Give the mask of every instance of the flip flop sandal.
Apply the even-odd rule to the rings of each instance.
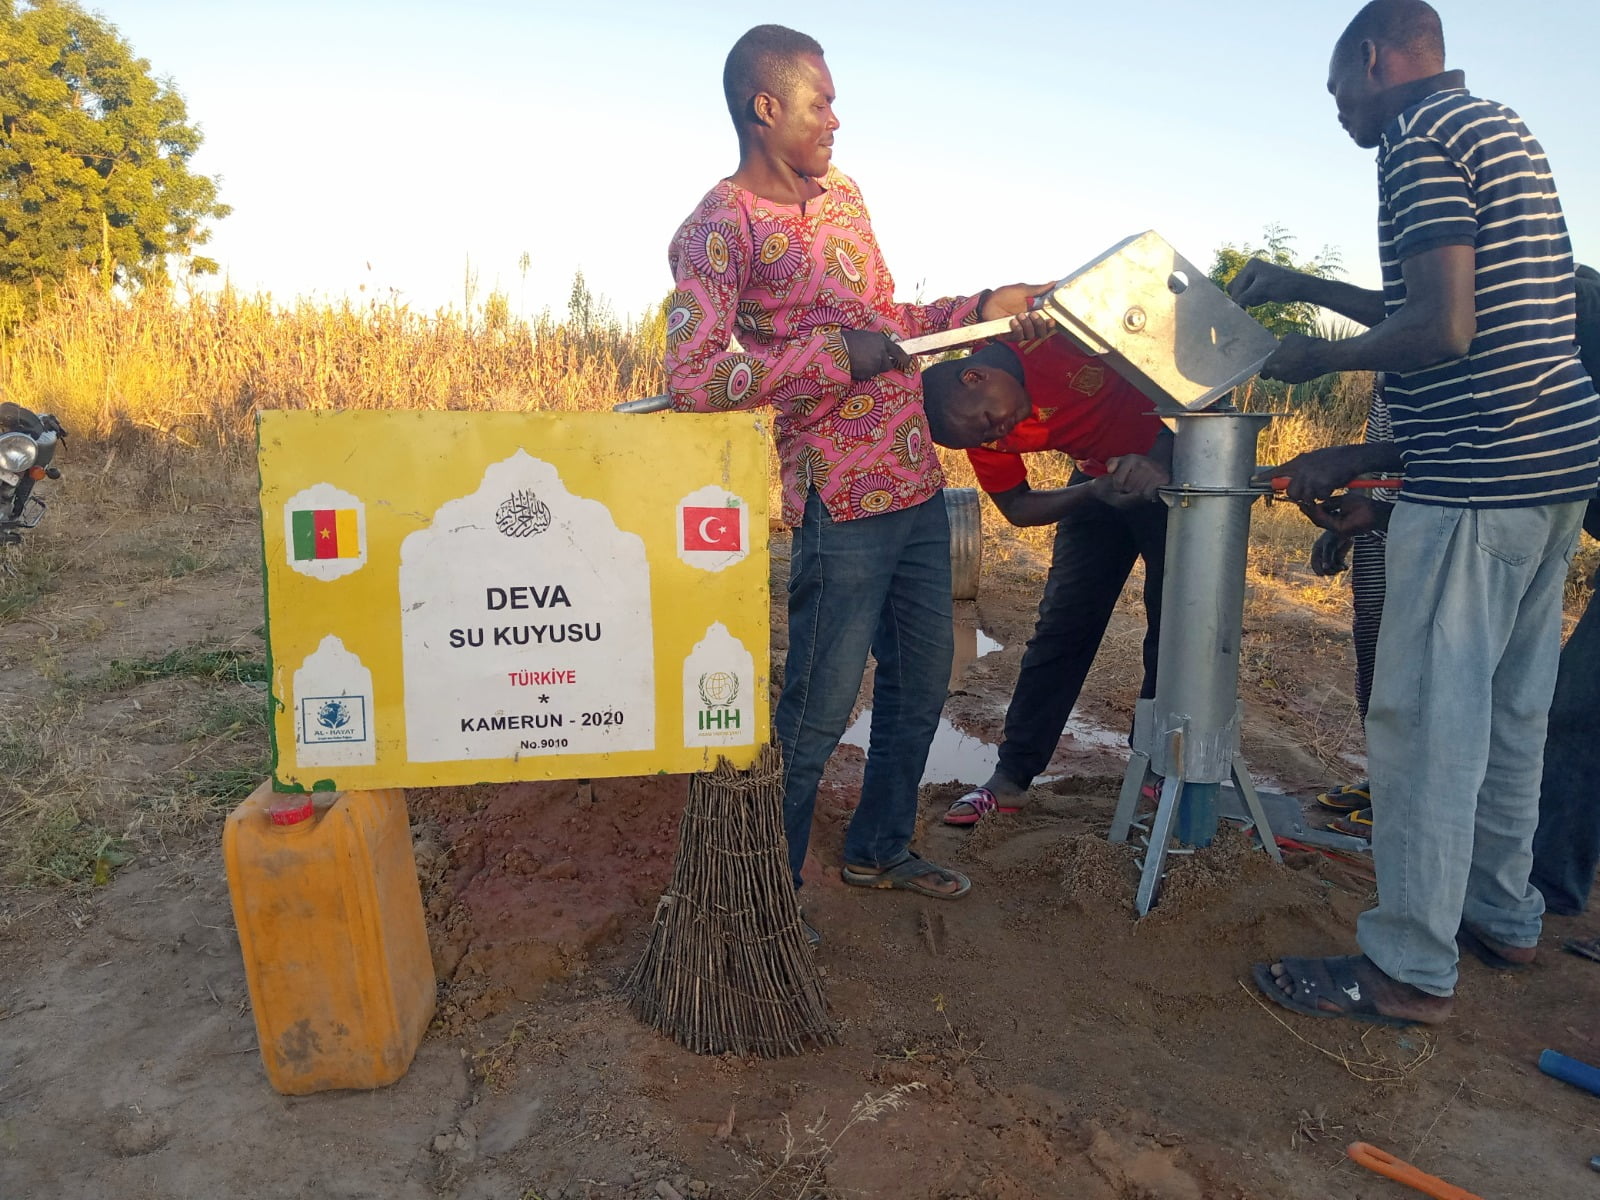
[[[1021,811],[1018,805],[1001,805],[993,792],[984,787],[977,787],[960,798],[952,804],[942,820],[947,826],[968,827],[976,825],[985,817],[993,813],[1013,815]],[[971,811],[957,812],[964,804]]]
[[[1352,812],[1329,822],[1328,828],[1344,834],[1370,840],[1373,835],[1373,815],[1371,807]]]
[[[1292,993],[1281,988],[1268,963],[1253,964],[1252,975],[1259,990],[1268,998],[1284,1008],[1302,1015],[1323,1018],[1344,1018],[1359,1022],[1397,1028],[1409,1028],[1426,1023],[1379,1013],[1370,994],[1363,994],[1362,982],[1356,975],[1357,965],[1370,965],[1363,955],[1327,958],[1284,958],[1280,961],[1294,985]],[[1318,1004],[1324,998],[1340,1006],[1337,1010],[1322,1009]]]
[[[841,877],[845,883],[854,886],[879,889],[903,889],[931,898],[953,900],[963,897],[971,890],[971,881],[961,873],[938,866],[923,859],[913,851],[908,851],[908,857],[895,865],[877,870],[858,870],[848,865],[842,866]],[[941,891],[918,882],[931,877],[959,883],[956,891]]]
[[[1367,780],[1357,784],[1339,786],[1317,795],[1316,801],[1321,806],[1340,813],[1348,813],[1371,808],[1370,784]]]
[[[1572,938],[1563,942],[1563,949],[1568,952],[1600,963],[1600,938]]]
[[[1525,971],[1532,965],[1532,961],[1518,961],[1507,958],[1492,947],[1482,934],[1463,924],[1456,933],[1456,942],[1461,951],[1471,954],[1487,967],[1500,971]]]

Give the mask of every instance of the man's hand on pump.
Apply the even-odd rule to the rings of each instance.
[[[1021,342],[1035,341],[1054,334],[1058,330],[1054,320],[1041,311],[1033,310],[1013,316],[1010,332],[1001,338],[1006,341]]]
[[[1307,504],[1326,499],[1347,486],[1351,480],[1374,468],[1366,462],[1371,446],[1358,444],[1313,450],[1298,456],[1279,466],[1261,469],[1254,477],[1257,483],[1268,483],[1277,478],[1287,479],[1286,498],[1299,504]]]
[[[1270,303],[1285,303],[1303,300],[1308,277],[1305,273],[1253,256],[1241,268],[1227,286],[1227,294],[1239,306],[1247,309]]]
[[[980,320],[988,321],[1007,316],[1023,316],[1029,313],[1034,299],[1051,287],[1052,283],[1036,284],[1016,283],[993,289],[981,304],[978,315]]]
[[[1145,455],[1129,454],[1107,460],[1106,489],[1119,500],[1146,502],[1158,500],[1159,489],[1170,484],[1170,474],[1160,463]]]
[[[1350,494],[1344,494],[1319,503],[1301,503],[1297,506],[1313,524],[1344,539],[1349,539],[1365,533],[1386,528],[1389,506],[1373,502],[1369,497]]]

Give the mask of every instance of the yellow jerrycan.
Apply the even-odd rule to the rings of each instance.
[[[270,1083],[280,1093],[296,1095],[334,1089],[371,1089],[395,1082],[407,1070],[435,1009],[435,982],[402,789],[290,796],[272,791],[269,780],[232,811],[224,829],[224,859],[263,1063]]]

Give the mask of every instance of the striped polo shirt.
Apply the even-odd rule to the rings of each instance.
[[[1391,316],[1405,303],[1402,261],[1443,245],[1475,246],[1477,330],[1467,355],[1423,370],[1388,376],[1386,395],[1397,443],[1405,461],[1404,501],[1452,506],[1516,507],[1586,500],[1594,495],[1600,471],[1600,401],[1576,354],[1574,261],[1559,198],[1544,152],[1515,111],[1468,94],[1460,71],[1413,84],[1419,98],[1386,127],[1379,146],[1380,242],[1386,309]]]

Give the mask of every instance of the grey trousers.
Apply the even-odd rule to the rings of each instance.
[[[1457,975],[1456,931],[1463,921],[1504,943],[1531,947],[1539,937],[1544,901],[1529,882],[1546,728],[1560,649],[1562,594],[1585,506],[1581,503],[1506,509],[1448,508],[1401,502],[1390,520],[1386,558],[1388,581],[1367,730],[1374,817],[1374,851],[1379,905],[1360,917],[1357,939],[1364,953],[1387,975],[1435,995],[1452,995]]]

